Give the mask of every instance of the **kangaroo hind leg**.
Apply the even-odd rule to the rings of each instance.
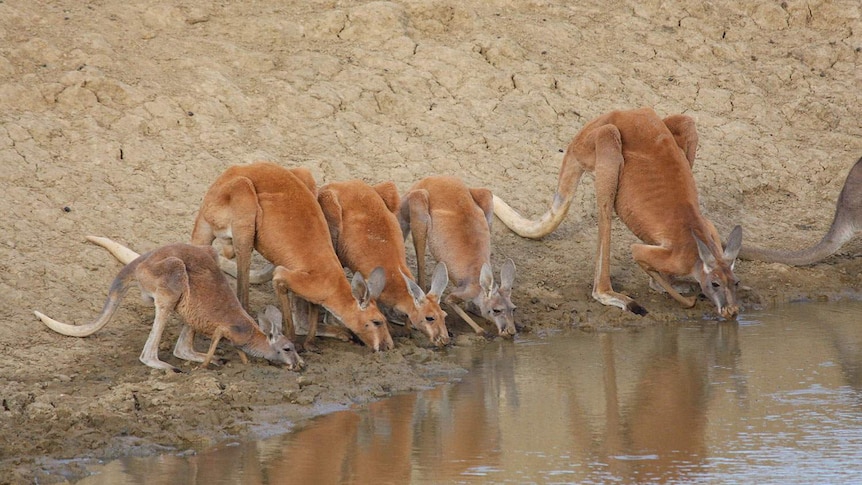
[[[638,264],[652,279],[656,283],[685,308],[692,308],[696,303],[696,296],[692,297],[686,297],[681,295],[673,285],[663,274],[682,274],[681,269],[673,266],[672,261],[672,254],[671,250],[660,246],[655,246],[643,244],[634,244],[632,247],[632,253],[633,257]]]
[[[698,143],[698,135],[695,122],[692,118],[686,115],[676,114],[664,118],[663,122],[672,133],[676,143],[684,153],[691,167],[693,167],[696,155]]]
[[[401,229],[405,236],[407,227],[412,235],[417,261],[417,283],[423,291],[427,290],[426,285],[425,254],[428,232],[432,223],[431,219],[428,192],[422,188],[408,192],[402,199],[400,214]]]
[[[157,261],[148,261],[138,267],[136,274],[143,290],[153,296],[155,307],[155,314],[153,326],[139,358],[145,365],[155,368],[181,372],[181,370],[159,359],[158,354],[158,345],[171,312],[175,311],[177,305],[184,294],[188,295],[189,289],[188,276],[185,265],[181,259],[174,257],[168,257]]]
[[[249,310],[249,287],[250,267],[256,232],[256,224],[260,217],[261,213],[256,190],[252,182],[244,177],[238,177],[206,195],[196,221],[192,236],[192,244],[210,245],[215,238],[230,239],[228,255],[233,252],[236,258],[237,270],[237,296],[244,309]]]
[[[619,130],[616,126],[608,124],[595,128],[595,184],[598,219],[598,239],[592,297],[604,305],[614,306],[644,316],[648,311],[631,298],[613,290],[610,278],[610,247],[611,225],[619,181],[619,177],[624,163]]]

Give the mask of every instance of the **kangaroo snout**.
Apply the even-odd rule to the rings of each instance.
[[[450,343],[450,338],[447,332],[437,335],[432,341],[437,347],[444,347]]]
[[[500,328],[499,331],[500,336],[509,338],[514,336],[518,332],[514,324],[515,323],[508,323],[504,328]]]
[[[724,318],[730,320],[735,320],[739,313],[739,305],[733,305],[731,306],[726,306],[720,309],[720,315]]]
[[[288,370],[293,371],[300,371],[302,370],[307,366],[303,358],[297,354],[294,354],[289,356],[284,365]]]
[[[387,335],[385,339],[375,341],[372,347],[375,352],[385,351],[390,350],[394,348],[394,342],[391,337],[392,336]]]

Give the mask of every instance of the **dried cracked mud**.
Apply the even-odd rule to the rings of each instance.
[[[463,374],[448,350],[435,350],[419,335],[398,339],[395,351],[375,354],[354,343],[323,342],[322,353],[307,355],[308,370],[297,374],[256,360],[246,367],[224,346],[222,367],[171,375],[145,367],[137,360],[154,315],[131,291],[112,323],[94,336],[78,340],[51,332],[32,316],[35,308],[61,320],[83,323],[98,313],[119,263],[83,238],[89,234],[111,237],[140,252],[171,242],[186,241],[205,189],[226,166],[262,159],[311,168],[319,184],[337,180],[394,181],[401,191],[426,174],[448,173],[493,190],[527,215],[544,212],[555,186],[562,150],[585,121],[612,109],[652,106],[662,115],[683,112],[696,118],[701,141],[694,171],[704,212],[723,233],[742,223],[746,242],[793,249],[817,242],[828,227],[846,172],[862,153],[862,6],[856,1],[763,2],[635,1],[346,1],[284,2],[3,0],[0,4],[0,169],[3,234],[0,238],[0,483],[75,481],[84,472],[80,460],[197,449],[230,437],[248,438],[278,431],[305,416],[422,388]],[[583,181],[568,218],[556,232],[539,242],[518,238],[497,222],[493,230],[495,263],[514,258],[518,268],[514,299],[525,331],[585,331],[699,320],[710,326],[713,313],[705,301],[688,311],[653,290],[628,253],[634,237],[617,221],[612,234],[612,276],[616,289],[636,297],[651,313],[644,318],[599,305],[590,298],[596,233],[592,180]],[[743,261],[736,266],[748,309],[798,299],[833,300],[860,296],[859,240],[820,264],[802,268]],[[459,346],[481,345],[465,325],[449,317]],[[271,286],[259,285],[251,293],[255,309],[274,301]],[[178,329],[172,324],[163,339],[162,356],[168,359]]]

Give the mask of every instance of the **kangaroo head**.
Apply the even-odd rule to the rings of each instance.
[[[737,298],[737,291],[739,284],[739,280],[735,275],[733,271],[734,264],[742,242],[742,229],[738,224],[731,232],[728,238],[727,244],[723,254],[714,254],[708,245],[695,235],[695,239],[702,265],[700,273],[697,278],[703,294],[707,296],[714,304],[720,316],[727,319],[735,319],[739,312],[739,304]]]
[[[407,313],[413,327],[423,332],[434,345],[443,346],[449,344],[450,338],[445,321],[447,314],[440,308],[440,298],[448,283],[448,273],[446,265],[441,262],[436,267],[429,292],[425,293],[420,286],[402,272],[401,274],[406,284],[414,304],[412,310]]]
[[[385,273],[382,267],[377,267],[371,273],[367,281],[359,272],[354,273],[351,285],[354,298],[357,302],[357,310],[354,315],[346,315],[342,317],[346,326],[364,343],[376,351],[387,350],[395,347],[384,316],[377,306],[376,301],[382,291],[385,284]]]
[[[515,305],[511,302],[511,291],[515,275],[515,266],[512,260],[508,259],[501,269],[499,286],[495,282],[490,264],[484,263],[480,274],[480,284],[482,291],[478,297],[476,302],[484,318],[494,322],[498,329],[499,335],[511,337],[517,333],[514,320]]]
[[[283,335],[282,316],[282,312],[272,305],[268,305],[264,310],[258,313],[258,324],[261,330],[267,337],[270,348],[268,352],[264,352],[263,357],[272,362],[283,364],[290,370],[302,370],[305,366],[305,361],[299,355],[293,342]]]
[[[283,335],[276,338],[269,337],[269,340],[272,353],[265,357],[270,361],[283,364],[290,370],[302,370],[306,365],[304,360],[298,353],[296,349],[295,344]]]

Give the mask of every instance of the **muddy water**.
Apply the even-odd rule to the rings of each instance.
[[[442,483],[611,483],[615,482],[718,483],[861,483],[862,473],[862,303],[806,304],[785,305],[769,312],[743,315],[739,323],[698,322],[637,331],[535,335],[510,343],[493,343],[480,354],[459,350],[475,369],[460,382],[411,395],[401,395],[360,409],[323,416],[286,435],[254,443],[230,444],[190,457],[165,456],[147,459],[124,459],[107,465],[82,483]]]

